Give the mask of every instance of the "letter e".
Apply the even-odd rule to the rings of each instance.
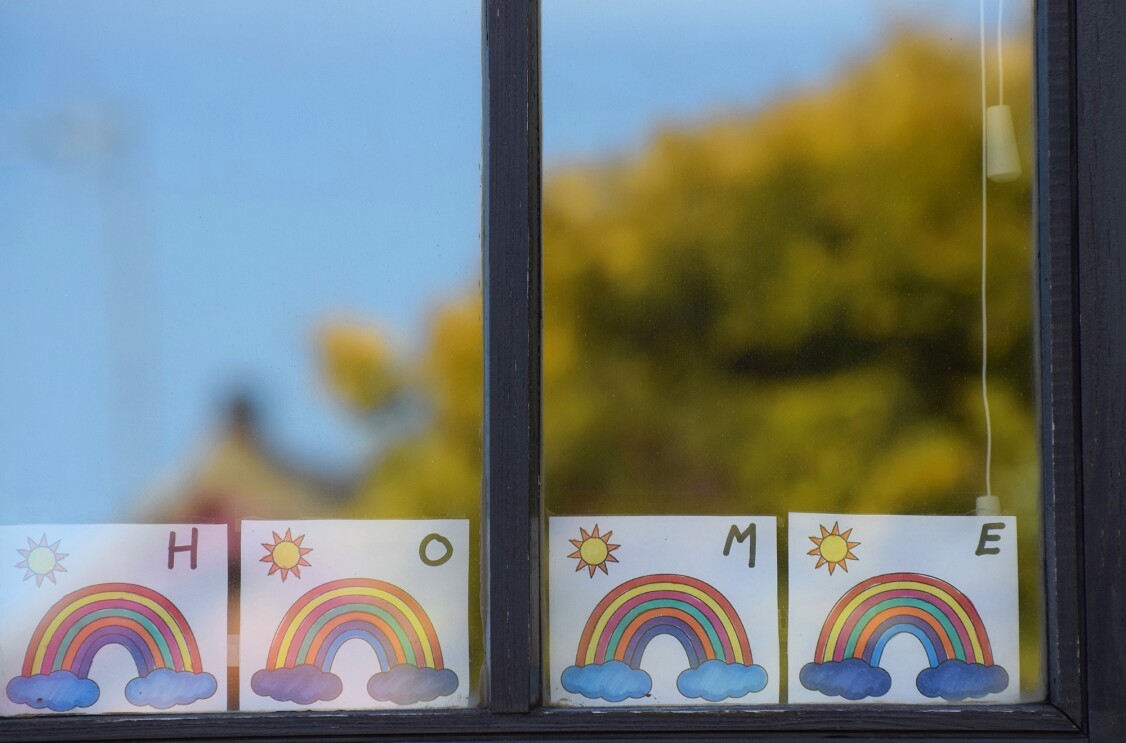
[[[999,554],[1001,550],[997,547],[986,547],[987,542],[997,542],[1001,540],[1001,536],[997,534],[992,533],[991,530],[999,530],[1005,528],[1005,524],[1001,522],[995,522],[993,523],[986,523],[982,525],[978,544],[975,553],[976,556]]]

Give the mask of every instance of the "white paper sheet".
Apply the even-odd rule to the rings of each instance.
[[[789,557],[788,688],[789,702],[881,702],[914,703],[972,702],[1005,703],[1019,699],[1019,636],[1017,592],[1016,519],[1009,516],[895,516],[792,513],[788,520]]]
[[[0,526],[0,551],[8,557],[0,566],[0,669],[6,693],[0,699],[1,714],[214,711],[227,709],[227,589],[228,557],[225,525],[58,525]]]
[[[556,705],[595,706],[717,704],[757,704],[778,702],[779,676],[776,519],[768,516],[600,516],[596,517],[553,517],[549,522],[550,703]]]
[[[468,704],[469,645],[468,628],[468,520],[321,520],[317,521],[242,521],[242,574],[240,658],[240,709],[247,710],[402,708],[460,707]]]

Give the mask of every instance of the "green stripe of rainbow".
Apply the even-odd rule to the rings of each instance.
[[[129,649],[142,676],[158,668],[197,672],[203,671],[198,647],[189,625],[177,607],[163,595],[147,587],[125,583],[107,583],[90,586],[68,594],[54,604],[39,623],[28,645],[22,672],[25,677],[62,670],[71,671],[84,678],[95,653],[106,644],[121,644]]]
[[[883,648],[889,638],[901,632],[909,632],[920,639],[928,653],[932,666],[949,659],[992,666],[993,656],[985,627],[973,603],[951,584],[933,577],[915,573],[891,573],[876,576],[859,583],[840,599],[826,618],[817,645],[815,656],[817,662],[841,661],[847,658],[861,658],[873,665],[878,665]]]
[[[615,660],[623,661],[636,668],[649,640],[660,634],[672,634],[681,641],[693,667],[707,660],[717,659],[727,663],[752,664],[751,650],[745,629],[734,608],[722,593],[707,583],[691,577],[671,574],[657,574],[639,577],[621,584],[605,596],[589,617],[578,646],[576,665],[583,666]]]
[[[294,603],[279,625],[272,642],[267,663],[270,670],[313,664],[327,671],[340,644],[348,638],[361,637],[373,645],[380,657],[389,666],[405,663],[416,666],[442,669],[444,665],[437,634],[426,612],[410,594],[393,584],[373,579],[353,578],[328,582],[309,591]]]

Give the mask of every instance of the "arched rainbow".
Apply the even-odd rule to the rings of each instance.
[[[991,666],[994,659],[985,627],[973,603],[951,584],[930,576],[914,573],[892,573],[872,577],[858,584],[841,597],[825,620],[815,651],[815,662],[822,663],[857,658],[877,667],[887,642],[897,634],[908,633],[919,639],[927,653],[931,668],[949,659]]]
[[[40,622],[29,642],[22,670],[22,676],[47,675],[57,671],[70,671],[80,678],[86,678],[95,655],[103,647],[113,644],[122,646],[130,652],[140,676],[145,676],[157,669],[201,673],[202,669],[200,654],[194,635],[180,610],[163,595],[147,587],[125,583],[107,583],[90,586],[68,594],[53,605]]]
[[[686,652],[690,667],[695,668],[709,659],[731,664],[752,665],[752,655],[745,628],[734,608],[724,595],[710,585],[696,578],[672,574],[656,574],[639,577],[621,584],[605,596],[589,617],[578,646],[576,666],[584,666],[618,660],[638,670],[645,649],[651,640],[662,635],[670,635],[677,639]]]
[[[309,591],[294,603],[279,625],[270,648],[266,667],[270,670],[311,665],[328,672],[340,647],[350,639],[361,639],[374,648],[383,671],[401,664],[437,669],[444,668],[441,649],[433,624],[425,611],[411,595],[394,584],[374,579],[352,578],[328,582]]]

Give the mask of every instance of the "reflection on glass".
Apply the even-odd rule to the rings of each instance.
[[[1033,340],[1031,3],[1006,3],[998,35],[998,3],[988,3],[986,61],[980,59],[978,2],[604,3],[552,0],[544,6],[545,195],[544,200],[544,423],[546,504],[556,514],[760,514],[780,517],[782,582],[786,581],[788,513],[968,514],[986,491],[987,420],[982,398],[982,69],[990,106],[999,100],[998,38],[1003,48],[1004,102],[1012,110],[1023,173],[1012,181],[988,184],[988,393],[991,429],[991,491],[1019,524],[1020,692],[1024,700],[1043,697],[1039,495]],[[832,536],[828,555],[845,575],[844,539]],[[817,547],[802,532],[800,554]]]
[[[480,3],[241,2],[223,4],[107,2],[82,7],[52,2],[0,7],[0,345],[5,361],[0,376],[0,524],[228,524],[230,635],[239,633],[240,522],[245,519],[470,519],[476,535],[480,486],[481,337],[480,330]],[[45,589],[72,576],[80,559],[72,554],[55,572],[37,562],[30,570]],[[308,583],[309,570],[280,552],[275,561],[290,584]],[[470,611],[472,668],[480,666],[480,616]],[[237,667],[232,644],[230,691],[225,707],[237,708]],[[477,595],[476,539],[467,572]],[[14,561],[23,540],[0,546]],[[24,576],[13,567],[0,585]]]

